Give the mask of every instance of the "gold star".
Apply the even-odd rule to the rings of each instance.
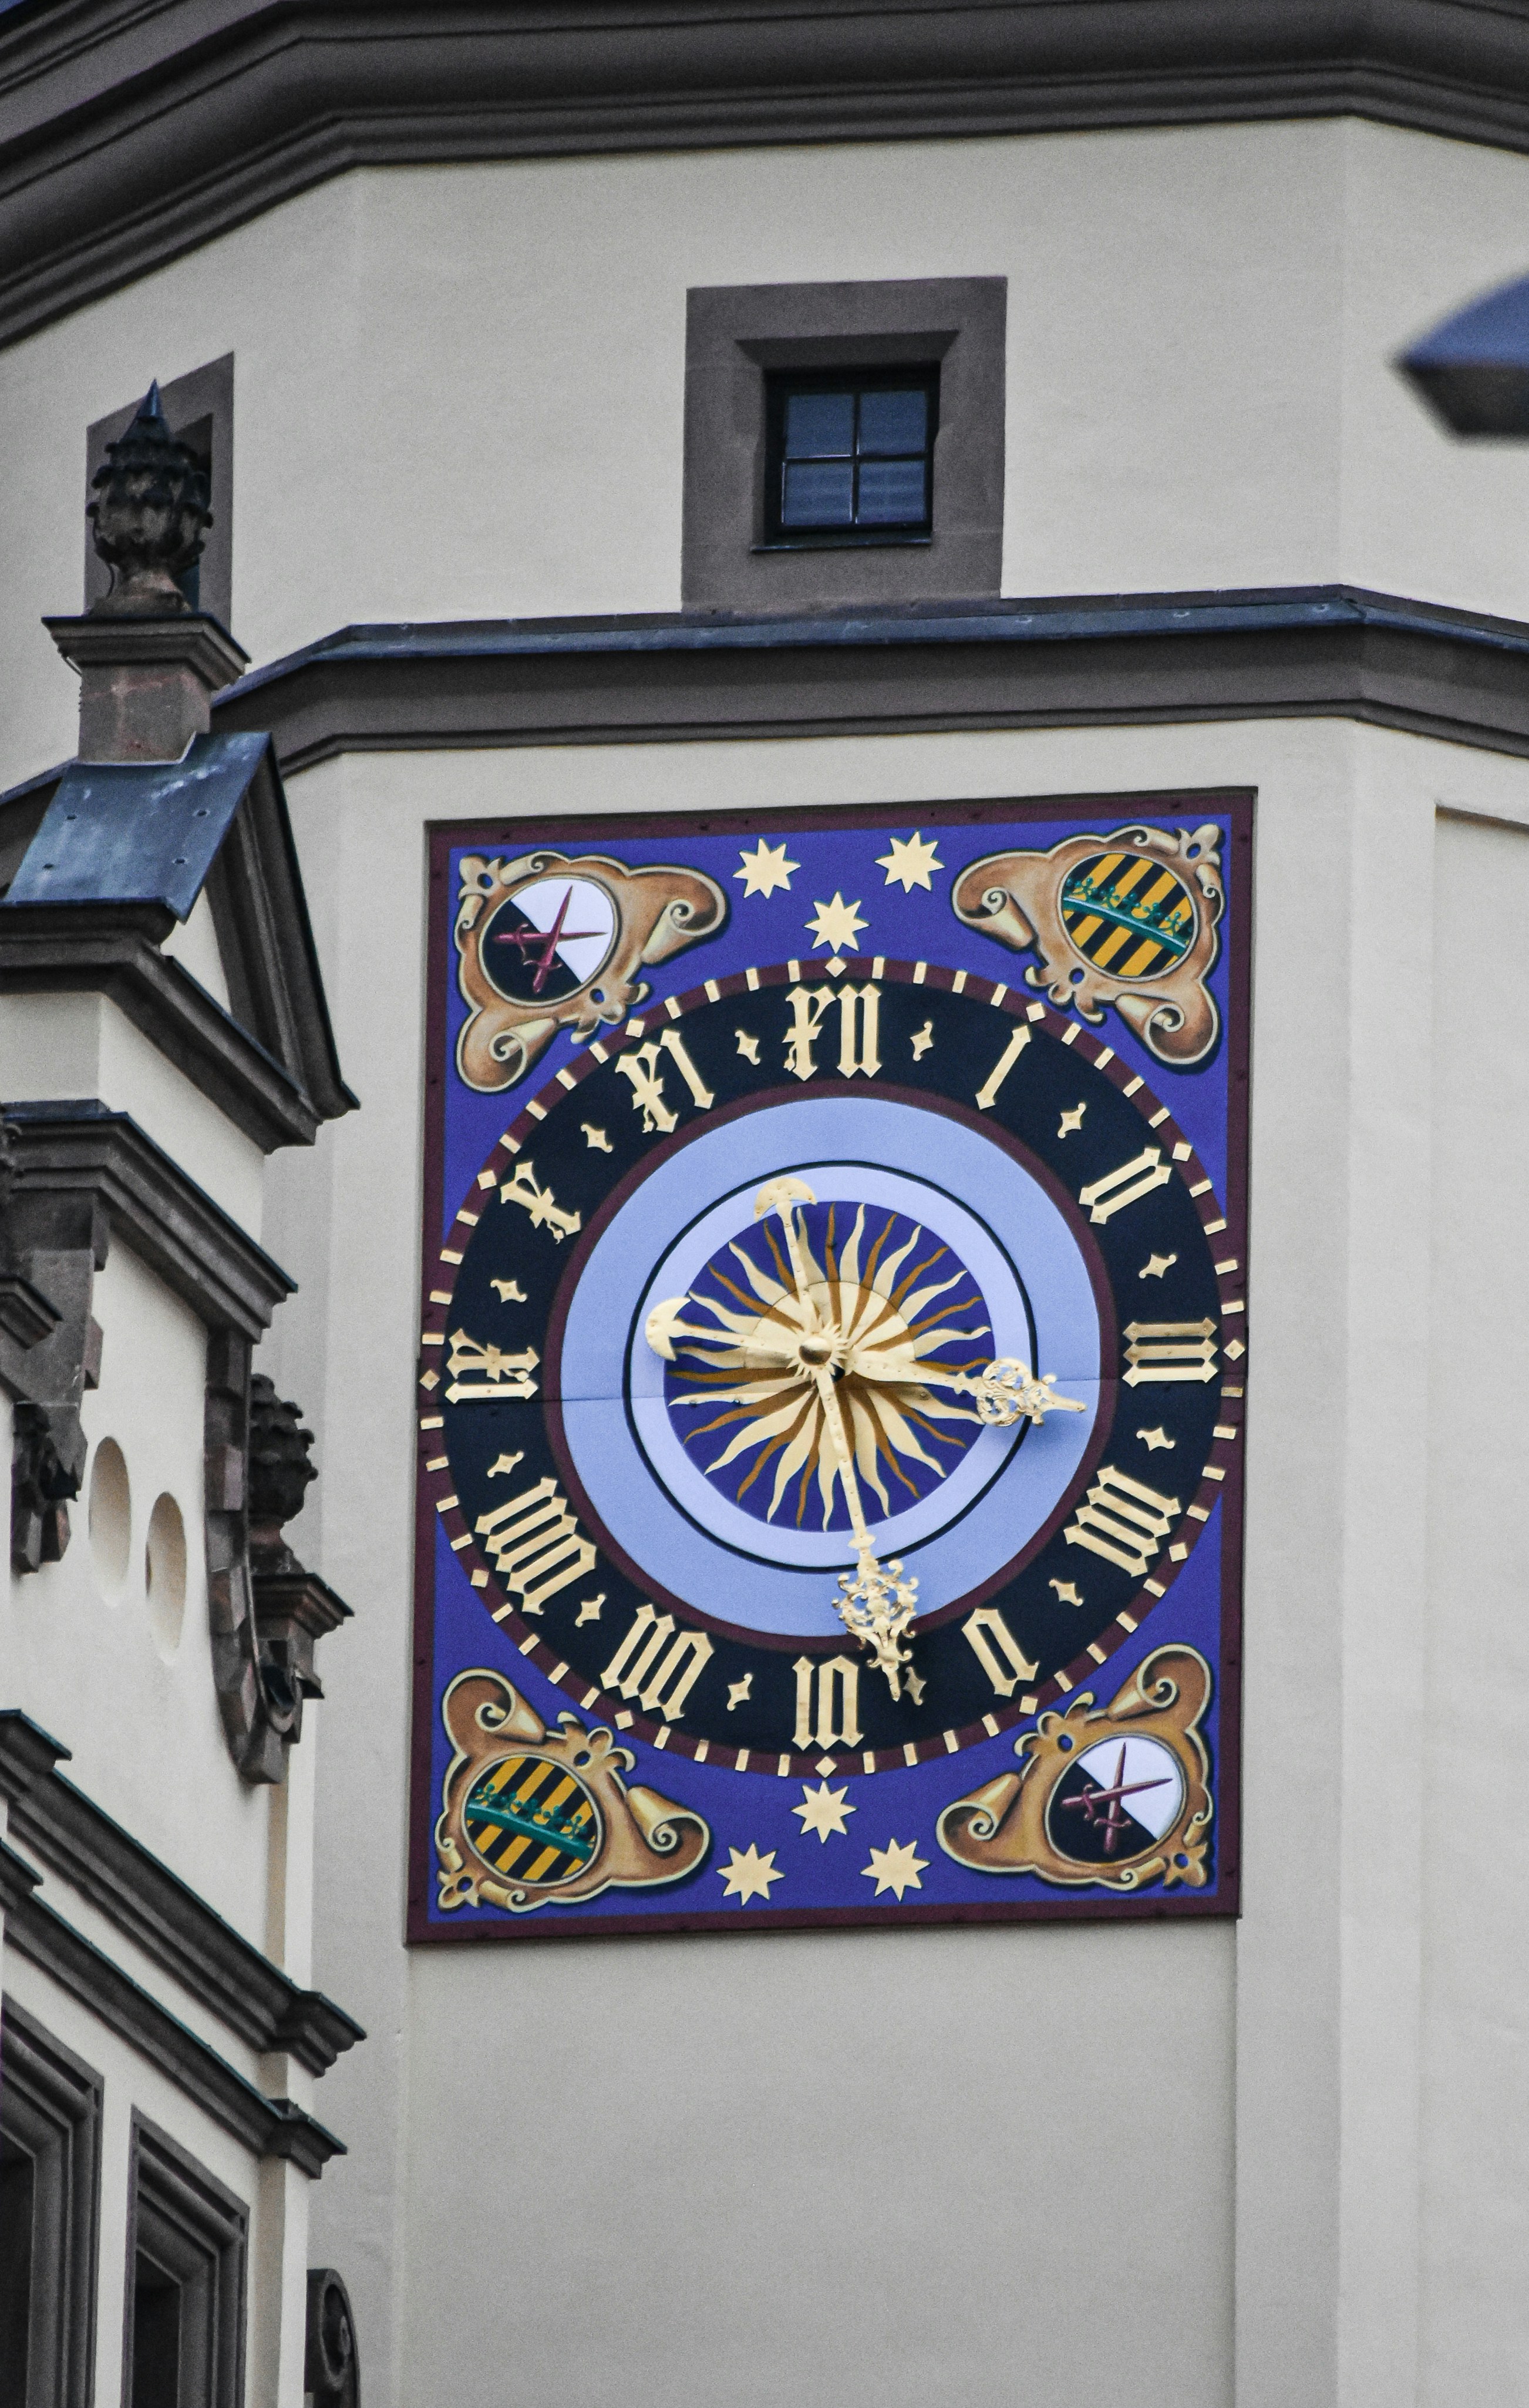
[[[1177,1254],[1160,1254],[1154,1253],[1138,1273],[1138,1278],[1145,1279],[1149,1277],[1160,1278],[1178,1261]]]
[[[847,1835],[846,1816],[858,1810],[847,1803],[847,1786],[831,1791],[825,1779],[814,1789],[804,1783],[804,1800],[791,1811],[801,1819],[804,1836],[814,1832],[824,1845],[830,1834]]]
[[[733,877],[745,882],[745,898],[757,895],[766,898],[778,889],[789,892],[791,877],[801,866],[787,858],[785,843],[772,847],[761,838],[753,853],[740,852],[740,868]]]
[[[909,839],[892,838],[890,853],[878,857],[878,865],[886,870],[886,884],[900,883],[906,895],[916,885],[932,892],[930,871],[943,869],[944,865],[938,860],[936,842],[922,840],[917,829]]]
[[[739,1026],[736,1031],[737,1054],[750,1063],[757,1066],[759,1055],[760,1039]]]
[[[1136,1434],[1138,1440],[1145,1443],[1150,1451],[1172,1450],[1176,1443],[1160,1426],[1151,1429],[1139,1429]]]
[[[751,1673],[747,1673],[738,1681],[728,1686],[727,1711],[731,1713],[740,1703],[749,1698],[751,1687]]]
[[[1084,1600],[1081,1594],[1073,1584],[1052,1579],[1049,1584],[1053,1589],[1060,1602],[1076,1606],[1080,1606]]]
[[[509,1455],[501,1454],[489,1468],[487,1477],[511,1473],[523,1458],[523,1451],[517,1451]]]
[[[858,952],[857,934],[869,924],[859,916],[859,901],[846,903],[840,892],[836,890],[831,902],[817,901],[815,915],[803,924],[815,937],[814,950],[825,944],[835,951],[845,950]]]
[[[1080,1103],[1076,1107],[1061,1113],[1058,1134],[1059,1139],[1080,1130],[1086,1109],[1085,1103]]]
[[[729,1850],[729,1867],[717,1869],[724,1883],[724,1898],[736,1897],[742,1903],[754,1897],[762,1897],[768,1902],[770,1884],[784,1877],[783,1872],[775,1867],[773,1850],[761,1858],[753,1842],[742,1855],[735,1847]]]
[[[911,1039],[913,1057],[915,1061],[921,1059],[924,1053],[932,1049],[935,1041],[932,1029],[932,1020],[927,1020],[922,1029],[914,1034]]]
[[[502,1303],[522,1302],[527,1300],[526,1295],[516,1281],[492,1278],[490,1283],[498,1293]]]
[[[606,1132],[602,1128],[583,1122],[580,1126],[588,1147],[592,1150],[599,1150],[609,1154],[613,1150]]]
[[[581,1600],[576,1621],[576,1628],[587,1623],[599,1620],[606,1596],[606,1592],[600,1592],[593,1598]]]
[[[900,1902],[906,1889],[922,1887],[919,1875],[927,1868],[927,1861],[917,1857],[914,1842],[899,1843],[893,1840],[884,1850],[870,1849],[870,1863],[863,1870],[862,1877],[875,1878],[877,1897],[889,1888],[893,1890]]]

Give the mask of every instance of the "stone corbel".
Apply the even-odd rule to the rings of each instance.
[[[0,1382],[14,1398],[11,1475],[11,1560],[13,1571],[25,1575],[61,1558],[70,1540],[69,1502],[78,1495],[87,1450],[79,1411],[83,1392],[98,1383],[102,1334],[91,1312],[93,1276],[107,1254],[107,1224],[87,1197],[42,1197],[18,1187],[17,1131],[0,1123]]]
[[[207,1435],[207,1540],[215,1681],[226,1736],[242,1776],[251,1784],[282,1780],[286,1748],[300,1740],[304,1698],[322,1696],[313,1659],[316,1641],[349,1617],[350,1610],[317,1575],[305,1569],[281,1538],[281,1526],[300,1511],[307,1486],[317,1475],[308,1455],[311,1440],[294,1406],[278,1398],[269,1378],[250,1371],[249,1344],[228,1333],[209,1345]]]

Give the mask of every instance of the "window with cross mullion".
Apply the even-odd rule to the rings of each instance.
[[[931,531],[933,449],[937,419],[937,368],[900,368],[889,371],[782,375],[771,379],[767,454],[766,539],[772,543],[927,541]]]

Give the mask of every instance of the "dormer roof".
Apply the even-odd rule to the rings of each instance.
[[[264,1150],[312,1140],[320,1124],[353,1108],[356,1100],[341,1077],[274,748],[264,733],[197,736],[177,762],[71,762],[57,776],[38,818],[38,781],[0,799],[0,853],[7,807],[36,824],[0,907],[0,990],[102,990]],[[206,894],[230,1002],[226,1009],[162,947],[173,925],[188,918]]]

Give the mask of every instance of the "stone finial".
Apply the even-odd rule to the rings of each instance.
[[[48,616],[43,623],[80,679],[79,758],[86,761],[177,761],[192,740],[209,730],[211,695],[240,675],[249,658],[219,621],[190,608],[175,579],[198,561],[210,518],[208,472],[164,420],[156,382],[93,480],[97,497],[87,506],[95,550],[114,572],[111,590],[81,616]]]
[[[251,1562],[259,1569],[288,1570],[297,1567],[281,1535],[282,1526],[301,1512],[308,1484],[318,1477],[309,1455],[314,1434],[301,1426],[300,1408],[278,1397],[271,1379],[257,1371],[250,1380],[248,1502]]]
[[[210,518],[208,472],[187,445],[173,434],[163,413],[157,381],[153,382],[124,435],[107,446],[106,460],[92,480],[96,498],[87,506],[96,552],[114,572],[111,589],[93,607],[93,617],[187,614],[190,607],[176,580],[200,560]]]

